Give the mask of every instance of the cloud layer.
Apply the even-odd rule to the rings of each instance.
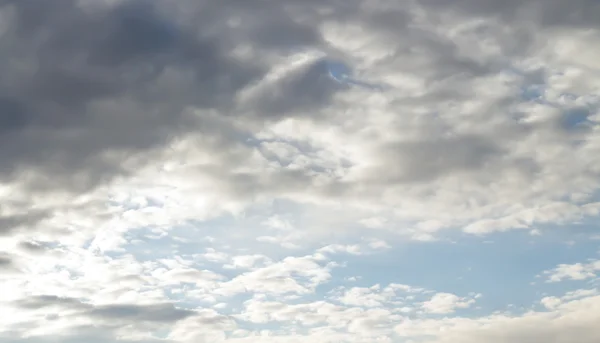
[[[539,289],[517,310],[520,295],[506,291],[507,303],[487,302],[485,292],[495,292],[509,275],[499,275],[497,285],[489,289],[464,282],[459,287],[433,277],[442,272],[424,269],[450,246],[464,244],[467,252],[502,236],[514,239],[505,246],[518,248],[524,241],[545,252],[556,237],[571,245],[592,239],[600,209],[599,79],[600,5],[590,0],[565,1],[417,0],[395,4],[381,1],[282,1],[0,0],[0,282],[6,286],[0,297],[0,340],[8,342],[316,342],[570,342],[575,335],[583,343],[599,341],[598,256],[568,253],[531,268],[517,281]],[[419,261],[402,254],[423,244],[440,248]],[[473,265],[482,256],[468,255]],[[351,71],[351,80],[340,74]]]

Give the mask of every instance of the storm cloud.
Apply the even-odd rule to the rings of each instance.
[[[280,38],[290,34],[306,44],[313,44],[319,40],[318,31],[283,19],[280,14],[262,24],[252,20],[251,29],[215,28],[228,13],[227,6],[218,6],[213,2],[197,3],[199,21],[186,22],[185,18],[170,15],[154,1],[124,1],[87,8],[84,3],[71,0],[48,1],[2,1],[3,16],[8,23],[0,43],[3,80],[0,85],[0,122],[1,158],[0,175],[4,180],[16,178],[22,170],[37,171],[37,182],[50,187],[56,183],[63,187],[86,188],[108,180],[115,175],[129,172],[122,159],[161,147],[175,137],[191,132],[217,136],[226,134],[201,116],[186,115],[186,108],[217,109],[224,115],[233,107],[235,94],[264,75],[268,66],[259,61],[235,56],[231,49],[242,39],[250,38],[266,51],[283,47],[287,42]],[[294,99],[320,100],[332,95],[327,92],[308,93],[312,88],[305,85],[313,77],[309,69],[289,84],[290,90],[284,93],[270,113],[307,105]],[[251,16],[255,9],[246,5],[231,3],[242,15]],[[277,30],[269,30],[269,25],[277,25]],[[190,5],[182,1],[182,9]]]

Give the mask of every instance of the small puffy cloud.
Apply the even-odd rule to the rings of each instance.
[[[584,280],[594,278],[597,276],[597,272],[600,271],[600,261],[593,261],[588,263],[562,264],[551,270],[546,271],[543,273],[547,278],[547,282],[559,282],[565,280]]]
[[[389,301],[389,294],[384,294],[379,291],[379,285],[370,288],[366,288],[354,287],[346,291],[343,295],[339,300],[342,304],[366,307],[378,307],[382,306],[385,302]]]
[[[276,295],[293,294],[303,294],[312,293],[317,286],[327,281],[331,278],[330,270],[332,268],[330,264],[322,265],[322,258],[318,255],[299,257],[288,257],[278,262],[259,268],[254,269],[243,273],[228,281],[221,283],[219,288],[213,292],[218,295],[229,296],[250,292]]]
[[[226,268],[230,268],[251,269],[255,267],[260,264],[269,264],[273,261],[268,257],[263,255],[256,254],[254,255],[246,255],[236,256],[232,257],[232,263],[225,265]]]
[[[347,245],[335,244],[333,245],[329,245],[318,250],[319,252],[324,253],[336,254],[337,253],[345,253],[355,255],[360,255],[364,253],[359,245]]]
[[[331,298],[332,299],[346,306],[354,306],[368,308],[376,308],[403,305],[405,309],[407,305],[411,305],[415,295],[425,294],[431,292],[422,288],[407,285],[391,283],[384,287],[379,284],[376,284],[370,287],[362,287],[340,288],[336,289]],[[403,309],[401,312],[405,312]]]
[[[202,258],[212,262],[223,262],[227,260],[228,259],[228,255],[226,253],[217,251],[213,248],[208,248],[206,252],[204,254],[200,254]]]
[[[475,299],[466,298],[462,298],[454,294],[448,293],[437,293],[432,296],[430,300],[427,301],[422,304],[422,308],[428,313],[437,314],[449,314],[454,312],[458,309],[463,309],[468,308],[475,303]]]
[[[553,310],[557,308],[561,303],[561,299],[560,299],[556,297],[544,297],[540,302],[543,306],[550,310]]]
[[[381,250],[390,249],[391,247],[386,241],[379,239],[372,239],[368,244],[371,249],[377,250]]]

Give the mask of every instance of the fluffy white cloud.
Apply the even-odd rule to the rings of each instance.
[[[428,341],[437,343],[472,342],[493,342],[520,341],[560,343],[572,341],[576,335],[578,342],[593,342],[600,338],[600,333],[595,325],[598,319],[598,307],[600,303],[600,298],[596,296],[583,299],[566,302],[559,305],[553,303],[555,310],[548,312],[530,312],[520,316],[497,315],[475,319],[461,318],[447,318],[439,320],[424,320],[408,321],[396,327],[396,331],[399,335],[407,337],[414,335],[435,337]]]
[[[429,300],[423,303],[422,307],[426,312],[436,314],[447,314],[455,312],[458,309],[463,309],[469,307],[475,303],[475,299],[470,299],[458,297],[457,295],[448,293],[437,293]]]
[[[596,260],[588,263],[562,264],[551,270],[543,272],[548,277],[548,282],[559,282],[565,280],[584,280],[597,277],[597,272],[600,271],[600,260]]]

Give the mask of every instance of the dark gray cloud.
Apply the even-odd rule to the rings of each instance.
[[[14,130],[18,130],[22,128],[27,125],[28,119],[28,114],[25,106],[14,99],[6,97],[2,97],[4,98],[0,98],[0,132],[2,131],[9,132]]]
[[[483,24],[466,30],[475,37],[484,37],[506,55],[481,58],[460,48],[457,42],[425,25],[420,26],[404,6],[375,9],[356,1],[301,2],[292,0],[270,3],[259,1],[193,1],[163,2],[132,0],[83,9],[73,0],[40,3],[34,0],[0,2],[0,6],[13,28],[0,38],[0,71],[3,75],[0,85],[0,178],[6,181],[20,176],[23,171],[37,171],[29,186],[39,188],[62,187],[84,189],[103,183],[116,175],[126,174],[140,163],[151,163],[145,154],[168,144],[173,138],[193,132],[215,143],[202,145],[197,148],[210,152],[217,162],[199,172],[223,183],[223,188],[238,197],[268,192],[281,193],[314,187],[314,170],[275,172],[268,179],[258,174],[235,172],[236,167],[244,164],[251,148],[248,138],[265,123],[295,116],[320,120],[329,125],[341,124],[320,108],[331,104],[334,96],[346,88],[327,77],[324,59],[300,67],[260,91],[248,101],[236,103],[237,95],[260,82],[268,74],[272,55],[309,47],[333,50],[321,35],[318,25],[323,19],[368,26],[376,46],[385,40],[390,52],[378,63],[398,72],[417,76],[426,89],[418,95],[390,99],[390,105],[434,108],[469,101],[475,97],[473,81],[504,69],[512,54],[525,56],[535,39],[532,30],[503,32],[496,24]],[[525,125],[515,125],[486,137],[458,137],[450,139],[423,137],[413,142],[384,147],[381,151],[386,182],[431,181],[455,172],[480,172],[487,166],[506,157],[505,150],[512,140],[524,139],[534,129]],[[493,2],[456,1],[452,6],[435,0],[418,1],[436,19],[435,7],[468,15],[491,14],[510,19],[515,10]],[[26,218],[11,216],[0,219],[0,232],[10,232],[36,222],[19,222]],[[325,192],[338,196],[353,188],[332,181]],[[217,110],[213,116],[190,114],[189,107]],[[516,94],[507,94],[502,102],[493,105],[505,111]],[[547,77],[542,68],[526,77],[541,82]],[[249,58],[232,53],[241,46],[250,48]],[[545,12],[562,7],[556,2],[550,2]],[[387,128],[401,135],[404,130],[391,126]],[[486,120],[479,116],[468,121]]]
[[[12,267],[13,263],[13,261],[11,257],[7,254],[0,253],[0,269],[8,268]]]
[[[33,296],[29,298],[18,301],[16,304],[18,307],[28,309],[38,309],[45,308],[51,306],[57,306],[74,309],[85,309],[89,307],[89,305],[84,304],[79,300],[74,298],[62,297],[51,295],[42,295],[38,296]]]
[[[65,297],[61,297],[50,295],[43,295],[32,297],[18,301],[16,304],[19,308],[34,310],[55,306],[61,308],[67,308],[73,310],[81,311],[80,315],[101,319],[105,321],[120,320],[124,320],[148,322],[172,323],[195,315],[196,312],[177,308],[172,304],[168,303],[160,304],[136,305],[132,304],[115,304],[96,306],[85,303],[78,299]]]
[[[73,189],[86,189],[110,180],[116,175],[126,174],[139,163],[150,163],[143,154],[164,146],[174,138],[191,132],[214,138],[221,144],[198,147],[212,151],[213,155],[225,155],[236,144],[244,145],[250,133],[233,126],[233,122],[243,123],[250,129],[260,127],[261,123],[298,115],[323,120],[320,108],[331,103],[332,97],[346,88],[327,77],[324,59],[295,70],[246,104],[235,104],[235,97],[240,91],[260,81],[269,70],[269,55],[305,47],[329,49],[318,28],[320,20],[367,22],[375,30],[397,40],[389,59],[402,70],[419,71],[430,83],[459,74],[478,76],[499,70],[496,62],[482,63],[459,54],[454,45],[422,30],[410,29],[411,17],[403,8],[369,12],[361,11],[359,2],[317,1],[302,2],[291,0],[274,3],[259,1],[180,1],[176,3],[131,0],[85,8],[74,0],[43,1],[33,0],[14,1],[4,0],[0,7],[13,28],[0,38],[0,72],[3,76],[0,88],[0,181],[18,178],[24,170],[36,172],[29,185],[38,189],[61,187]],[[218,110],[221,121],[185,112],[190,107]],[[255,52],[248,58],[239,57],[232,52],[241,45],[247,45]],[[415,48],[414,53],[406,54],[407,47]],[[423,2],[429,5],[440,5],[435,2]],[[249,188],[263,187],[257,183]]]
[[[174,322],[194,315],[195,312],[176,308],[171,304],[157,304],[155,305],[110,305],[97,307],[89,312],[89,316],[105,319],[114,319],[158,322]]]
[[[430,181],[449,174],[481,170],[492,160],[500,157],[505,153],[502,148],[491,140],[481,136],[473,135],[465,135],[452,137],[429,137],[427,141],[401,142],[393,144],[388,148],[388,153],[384,155],[389,158],[385,163],[394,180],[387,180],[394,182]],[[397,168],[389,168],[394,164]]]
[[[40,254],[48,250],[47,247],[40,243],[31,241],[25,241],[19,243],[19,248],[25,251],[26,252],[33,254]]]
[[[22,274],[22,262],[18,255],[8,253],[0,252],[0,275],[3,275],[5,278],[5,280],[13,277],[18,274]]]
[[[318,118],[317,110],[330,103],[334,95],[339,91],[349,87],[336,82],[328,76],[327,63],[327,58],[321,58],[298,68],[287,75],[272,87],[268,87],[261,95],[256,97],[255,102],[250,104],[259,115],[271,119],[276,119],[289,116],[309,116],[314,118]],[[290,109],[294,109],[294,112],[289,112]]]
[[[48,335],[33,337],[19,338],[19,332],[5,332],[0,335],[0,341],[8,343],[79,343],[83,342],[90,343],[165,343],[175,343],[174,341],[159,339],[148,338],[141,340],[137,339],[133,340],[114,337],[113,327],[107,327],[87,325],[74,326],[69,332],[66,332],[59,336],[46,336]]]
[[[242,2],[183,1],[169,7],[151,1],[133,0],[120,2],[113,6],[98,6],[93,10],[81,8],[75,0],[43,1],[1,1],[0,6],[12,28],[0,40],[0,71],[3,75],[0,87],[0,179],[8,180],[18,176],[25,169],[38,171],[35,187],[54,187],[87,188],[129,171],[121,160],[162,146],[173,138],[191,132],[214,136],[230,135],[201,116],[186,116],[184,109],[191,107],[220,110],[222,115],[231,114],[235,94],[264,75],[268,68],[260,59],[248,60],[234,57],[230,51],[243,41],[266,53],[272,50],[289,48],[289,36],[299,45],[320,44],[319,32],[313,27],[290,20],[283,6],[265,6],[255,1],[256,5],[268,11],[263,13]],[[267,115],[272,118],[275,112],[305,105],[309,102],[325,102],[332,92],[308,87],[316,79],[312,69],[291,82],[275,103],[262,106],[273,109]],[[240,17],[240,28],[230,28],[223,26],[229,19]]]
[[[28,213],[8,215],[0,215],[0,237],[4,235],[11,234],[18,230],[24,230],[26,231],[34,226],[45,218],[50,215],[50,212],[44,211],[33,210]]]
[[[432,0],[420,0],[419,3],[431,8],[435,8],[471,15],[479,15],[493,17],[512,22],[520,21],[535,25],[549,26],[596,27],[600,24],[597,19],[600,14],[600,4],[595,0],[578,0],[567,2],[559,0],[509,0],[505,1],[483,0],[460,0],[454,1]]]

